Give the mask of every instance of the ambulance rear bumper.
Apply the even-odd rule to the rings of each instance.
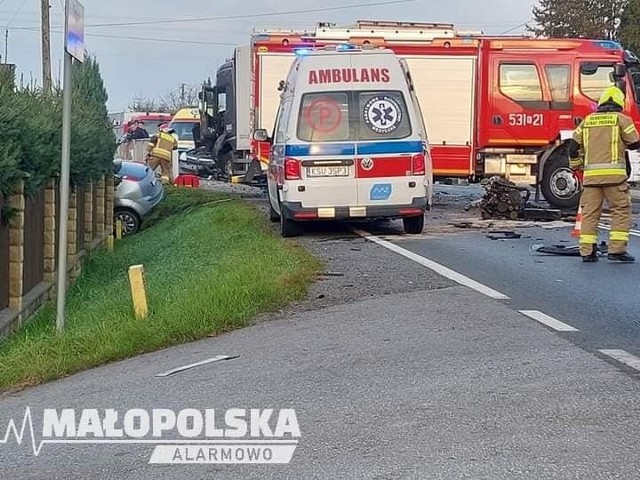
[[[281,206],[282,215],[285,219],[297,221],[330,220],[344,220],[373,219],[381,218],[388,219],[394,219],[419,216],[424,215],[430,207],[425,197],[420,197],[413,200],[411,204],[407,205],[380,205],[309,208],[304,208],[300,202],[283,202]]]

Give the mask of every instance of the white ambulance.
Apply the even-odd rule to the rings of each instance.
[[[428,139],[421,112],[406,63],[388,49],[355,47],[351,45],[337,45],[320,50],[299,51],[286,80],[280,83],[281,99],[272,137],[266,130],[257,130],[253,136],[259,141],[269,141],[272,146],[268,171],[268,185],[271,221],[280,221],[282,237],[290,237],[299,234],[298,222],[323,220],[402,219],[405,232],[411,234],[423,232],[425,211],[431,209],[433,188],[432,169]]]

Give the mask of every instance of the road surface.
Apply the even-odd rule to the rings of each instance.
[[[398,235],[398,224],[366,225],[378,237],[366,239],[341,226],[317,226],[299,241],[327,261],[328,275],[312,287],[309,299],[240,331],[112,364],[0,399],[0,478],[23,479],[76,478],[133,479],[297,478],[428,479],[503,479],[640,478],[640,456],[637,437],[640,426],[640,382],[634,369],[594,351],[604,348],[637,352],[634,333],[632,309],[614,301],[637,276],[637,266],[582,265],[578,259],[534,257],[527,249],[531,243],[556,242],[570,229],[517,228],[528,238],[505,241],[486,239],[483,232],[447,225],[474,214],[463,210],[465,194],[441,195],[427,233],[419,237]],[[302,433],[290,464],[282,465],[149,465],[155,443],[108,443],[42,442],[42,413],[45,408],[115,409],[122,414],[131,409],[167,409],[294,408]],[[584,308],[576,297],[566,296],[570,280],[585,278],[589,268],[601,271],[609,290],[594,296],[595,281],[583,282],[583,296],[593,304]],[[519,312],[524,309],[546,312],[580,331],[561,333]],[[206,360],[224,354],[235,359],[193,367],[170,376],[158,377],[163,372]],[[26,407],[33,413],[34,441],[28,428],[20,435]],[[17,431],[4,429],[13,418]],[[547,281],[540,280],[540,271],[547,272]]]

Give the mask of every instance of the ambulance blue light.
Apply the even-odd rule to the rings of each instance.
[[[355,50],[356,48],[356,46],[352,44],[339,44],[336,46],[336,50],[339,51]]]
[[[308,55],[312,50],[308,48],[297,48],[299,49],[294,49],[295,56],[296,55],[301,56]]]
[[[619,50],[623,50],[622,45],[614,41],[608,41],[604,40],[602,41],[596,41],[596,45],[604,49]]]

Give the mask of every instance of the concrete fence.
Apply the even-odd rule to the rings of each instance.
[[[71,189],[67,222],[60,222],[60,203],[58,181],[52,179],[40,190],[32,195],[25,195],[23,183],[18,186],[9,198],[0,198],[0,207],[8,205],[12,212],[8,222],[0,219],[0,337],[7,336],[29,320],[33,315],[47,300],[55,298],[57,277],[58,237],[60,228],[67,228],[68,236],[67,261],[67,280],[72,283],[80,274],[83,259],[89,251],[105,246],[108,238],[113,235],[113,220],[114,182],[113,175],[107,175],[98,181],[86,186]]]

